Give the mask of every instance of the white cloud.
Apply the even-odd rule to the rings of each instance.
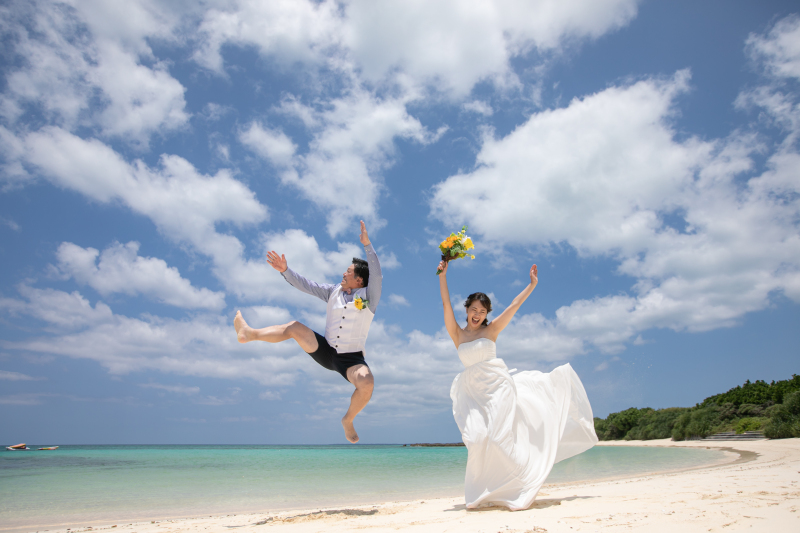
[[[4,191],[23,184],[31,178],[21,162],[24,152],[24,143],[6,128],[0,125],[0,156],[2,156],[0,166],[0,180],[6,181],[3,187]],[[2,106],[2,96],[0,96],[0,106]]]
[[[21,393],[10,395],[0,396],[0,405],[39,405],[44,403],[44,398],[55,395],[54,394],[44,393]]]
[[[295,144],[282,132],[252,124],[241,137],[242,142],[257,154],[279,167],[279,177],[282,182],[295,188],[308,200],[317,205],[328,219],[328,231],[331,236],[340,235],[360,219],[364,219],[372,230],[378,230],[384,223],[378,216],[378,200],[384,189],[381,173],[393,163],[396,149],[394,142],[396,138],[408,139],[424,144],[435,142],[444,131],[432,134],[407,112],[404,99],[380,99],[365,91],[354,88],[346,97],[334,99],[319,107],[305,106],[294,100],[286,100],[280,111],[303,120],[312,135],[307,153],[297,153]]]
[[[531,4],[517,1],[468,3],[384,2],[379,7],[370,2],[350,1],[340,7],[332,2],[305,2],[233,3],[225,10],[209,10],[200,29],[204,39],[195,59],[210,68],[222,71],[221,46],[226,43],[242,47],[255,46],[262,54],[282,62],[300,61],[312,65],[324,65],[342,76],[344,97],[321,99],[316,109],[289,97],[282,109],[300,118],[313,135],[307,153],[298,154],[296,144],[281,131],[252,124],[239,138],[245,145],[284,171],[278,173],[282,182],[292,186],[321,209],[328,219],[328,234],[338,236],[356,219],[365,218],[374,230],[383,225],[376,205],[384,189],[381,172],[393,163],[395,138],[411,139],[424,143],[434,142],[446,127],[433,136],[406,112],[406,103],[423,97],[420,88],[435,81],[439,89],[466,96],[474,84],[489,77],[502,84],[515,77],[508,60],[533,48],[556,49],[565,38],[595,37],[626,24],[637,13],[635,0],[561,3],[547,0]],[[360,76],[374,84],[390,78],[398,83],[400,97],[379,99],[363,85]],[[485,104],[479,108],[471,107],[485,114],[490,110]]]
[[[763,112],[759,118],[766,118],[788,134],[781,147],[782,155],[791,157],[796,154],[797,149],[795,145],[800,137],[800,100],[796,91],[792,91],[786,82],[788,78],[800,79],[800,16],[792,15],[777,22],[767,35],[751,34],[747,41],[746,51],[754,62],[763,69],[767,77],[766,84],[741,92],[736,101],[737,107],[746,111],[754,107]]]
[[[791,15],[777,22],[767,35],[750,34],[746,42],[748,52],[756,61],[761,61],[765,68],[774,76],[800,78],[800,15]]]
[[[225,397],[207,396],[209,397],[199,398],[194,402],[201,405],[217,406],[228,405],[233,405],[237,404],[241,402],[241,398],[231,397]]]
[[[150,134],[155,131],[176,129],[182,126],[188,121],[189,115],[185,110],[184,87],[168,73],[166,64],[158,62],[152,67],[146,67],[138,63],[137,58],[111,44],[104,43],[98,57],[98,61],[102,68],[95,69],[86,76],[102,89],[107,104],[97,119],[105,135],[131,139],[135,139],[138,143],[146,145]]]
[[[226,417],[221,420],[224,422],[242,422],[246,423],[257,422],[259,419],[256,417],[242,416],[240,417]]]
[[[172,130],[183,126],[189,117],[185,110],[184,87],[169,74],[166,64],[154,60],[146,38],[169,38],[179,17],[158,12],[157,4],[149,2],[127,2],[125,6],[99,2],[73,2],[73,9],[57,2],[42,1],[31,4],[16,1],[4,10],[6,22],[3,28],[22,64],[7,75],[8,87],[0,106],[7,119],[16,120],[28,105],[38,106],[52,122],[69,129],[87,125],[97,126],[104,135],[116,137],[146,147],[151,133]],[[145,67],[143,59],[151,65]]]
[[[186,308],[222,309],[225,305],[224,293],[211,291],[205,288],[196,288],[191,285],[190,281],[182,277],[176,268],[168,266],[162,259],[138,256],[139,242],[130,242],[126,244],[114,243],[101,253],[93,248],[83,248],[72,243],[64,242],[57,249],[58,267],[61,272],[81,283],[92,287],[104,296],[115,293],[122,293],[130,295],[143,294],[169,305]]]
[[[93,36],[99,39],[115,40],[129,48],[148,54],[152,53],[145,39],[154,38],[173,40],[176,27],[184,16],[191,16],[195,2],[181,0],[164,2],[157,0],[131,0],[123,3],[109,2],[102,0],[66,0],[62,3],[72,6],[79,15],[81,20],[92,32]],[[48,2],[43,5],[58,5],[53,2]]]
[[[43,175],[59,186],[75,190],[96,201],[106,203],[119,201],[135,212],[149,217],[160,231],[175,242],[189,244],[197,251],[212,258],[214,274],[226,288],[242,298],[277,300],[284,298],[294,290],[261,258],[252,260],[245,257],[244,245],[234,236],[217,232],[216,225],[225,221],[240,226],[256,224],[268,220],[268,209],[256,199],[254,193],[224,169],[213,176],[202,175],[186,160],[177,156],[161,156],[160,168],[151,168],[140,161],[129,164],[110,148],[97,140],[84,140],[60,129],[49,127],[24,137],[26,163],[38,168]],[[263,236],[263,252],[274,249],[286,254],[293,269],[316,281],[331,281],[344,271],[352,258],[362,253],[358,240],[358,225],[352,224],[352,241],[340,243],[337,251],[322,251],[314,238],[299,230],[287,230],[280,234],[274,233]],[[185,286],[173,296],[171,301],[184,303],[205,301],[209,305],[216,298],[200,290],[200,294],[193,293]],[[164,274],[180,285],[175,275],[168,274],[166,265],[162,265]],[[149,259],[131,270],[147,265],[154,267],[153,260]]]
[[[346,5],[345,42],[366,78],[376,82],[398,70],[418,83],[436,82],[437,88],[449,90],[458,95],[467,95],[475,84],[484,79],[491,79],[502,86],[514,77],[509,62],[512,57],[524,54],[533,48],[543,52],[560,48],[566,41],[576,38],[594,38],[627,24],[636,14],[636,0],[624,0],[562,2],[557,0],[523,1],[513,0],[466,2],[455,0],[440,2],[426,2],[422,0],[383,2],[379,4],[363,0],[354,0]]]
[[[636,15],[636,1],[584,2],[557,2],[548,0],[536,2],[505,1],[459,2],[385,2],[380,5],[358,0],[348,4],[344,39],[364,77],[374,82],[397,73],[416,84],[435,84],[437,89],[451,92],[457,96],[466,96],[477,82],[488,78],[500,86],[516,83],[509,60],[534,48],[542,52],[557,50],[568,40],[575,38],[596,37],[626,24]]]
[[[143,388],[147,388],[161,390],[173,393],[187,395],[194,395],[199,393],[200,388],[196,386],[174,385],[168,385],[156,383],[143,383],[138,385]]]
[[[268,160],[277,166],[282,167],[289,166],[296,151],[297,147],[290,138],[280,131],[265,128],[260,124],[254,122],[245,130],[240,133],[239,138],[242,143],[262,157]]]
[[[149,217],[161,232],[173,241],[192,245],[194,249],[214,259],[214,273],[226,287],[241,295],[251,293],[253,297],[260,297],[267,291],[258,288],[264,283],[271,287],[277,287],[281,284],[268,274],[266,263],[252,263],[244,259],[244,246],[236,237],[216,231],[216,224],[227,222],[240,226],[256,224],[268,220],[268,209],[256,199],[254,193],[225,170],[220,170],[213,176],[202,175],[187,161],[181,157],[165,155],[160,158],[160,168],[152,169],[139,160],[130,165],[108,146],[95,139],[84,140],[59,128],[47,127],[24,138],[26,164],[39,168],[42,175],[61,187],[78,191],[93,200],[104,203],[120,202],[135,212]]]
[[[260,393],[258,398],[264,400],[276,401],[281,400],[282,396],[280,392],[267,390]]]
[[[26,315],[35,317],[59,328],[76,329],[106,323],[112,318],[112,313],[110,308],[102,302],[97,302],[94,307],[77,291],[70,293],[49,289],[38,289],[23,284],[18,287],[19,292],[27,300],[18,300],[10,298],[0,298],[0,309],[4,309],[12,316]]]
[[[243,315],[248,324],[253,327],[258,328],[276,325],[285,324],[291,321],[292,317],[288,310],[284,308],[268,306],[252,306],[243,310]]]
[[[577,301],[558,310],[554,320],[536,319],[536,326],[552,333],[554,355],[582,353],[591,347],[610,353],[619,351],[642,331],[656,327],[695,331],[735,325],[744,314],[769,306],[771,292],[779,291],[796,300],[800,255],[800,240],[795,225],[800,208],[797,166],[800,156],[786,147],[768,158],[766,172],[749,180],[743,189],[738,180],[743,173],[752,171],[751,153],[761,147],[753,137],[737,133],[728,139],[706,142],[693,138],[678,140],[670,124],[675,98],[689,86],[686,72],[680,72],[669,80],[645,80],[626,87],[614,87],[571,103],[565,108],[540,112],[502,139],[486,136],[474,171],[452,176],[435,187],[431,203],[432,214],[451,226],[468,219],[471,231],[482,237],[483,250],[502,254],[508,244],[542,247],[566,243],[582,255],[612,257],[619,262],[618,272],[635,278],[634,295],[617,295]]]
[[[210,102],[205,105],[201,116],[209,121],[217,121],[230,113],[235,112],[235,108],[231,106],[223,105],[211,102]]]
[[[308,356],[295,345],[284,343],[267,346],[262,343],[238,344],[230,317],[204,315],[182,320],[169,319],[152,316],[138,319],[112,314],[108,307],[99,302],[94,310],[79,293],[68,294],[60,291],[24,288],[23,293],[27,300],[0,299],[0,307],[10,310],[16,315],[27,315],[46,321],[45,332],[58,328],[55,333],[18,342],[2,341],[4,348],[96,361],[114,376],[153,370],[167,374],[240,380],[252,380],[265,385],[289,385],[294,383]],[[208,403],[231,402],[230,398],[209,397],[201,400]]]
[[[389,294],[388,297],[390,305],[395,306],[410,306],[410,304],[404,296],[396,294]]]
[[[583,253],[602,253],[621,247],[642,246],[659,224],[657,210],[671,209],[670,199],[692,182],[696,168],[708,158],[713,146],[693,139],[675,143],[668,122],[673,99],[687,88],[688,76],[682,71],[670,80],[640,82],[628,87],[614,88],[571,102],[568,107],[535,114],[505,138],[496,139],[490,134],[486,135],[473,172],[453,176],[435,186],[431,205],[433,214],[451,226],[469,218],[471,229],[490,241],[544,244],[567,240]]]
[[[385,250],[388,247],[381,246],[375,251],[378,255],[382,270],[385,269],[396,269],[402,266],[399,260],[394,252]]]
[[[636,16],[637,0],[583,0],[568,2],[545,0],[530,2],[515,0],[487,0],[466,3],[455,0],[434,3],[415,0],[374,2],[353,0],[343,2],[295,0],[279,2],[230,2],[223,8],[207,10],[199,30],[200,42],[194,57],[197,62],[217,72],[224,71],[220,49],[226,44],[242,47],[254,47],[264,56],[284,65],[300,62],[306,65],[331,67],[348,75],[354,71],[374,85],[390,79],[404,85],[419,86],[435,83],[440,90],[466,95],[480,80],[491,79],[500,84],[506,84],[515,78],[510,67],[510,59],[536,48],[541,52],[550,52],[575,39],[595,38],[625,25]]]
[[[28,375],[16,372],[0,370],[0,380],[13,381],[37,381],[46,379],[47,378],[28,376]]]
[[[214,231],[214,223],[226,221],[239,225],[258,223],[268,218],[267,209],[257,201],[252,191],[231,176],[230,171],[222,170],[213,176],[202,175],[187,161],[179,156],[163,155],[160,160],[160,168],[152,169],[139,160],[130,165],[108,146],[94,139],[84,140],[59,128],[47,127],[25,136],[26,157],[28,163],[35,166],[57,185],[77,191],[98,202],[121,201],[134,211],[152,218],[159,228],[174,239],[193,243],[204,251],[211,250],[216,246],[235,246],[230,239]]]
[[[167,420],[194,424],[204,424],[207,422],[206,419],[200,418],[201,419],[184,417],[179,419],[174,419],[172,418]]]
[[[475,100],[463,104],[462,107],[465,111],[470,111],[482,115],[487,116],[491,116],[494,112],[490,104],[484,101],[479,100]]]
[[[16,2],[2,9],[3,32],[9,39],[13,51],[26,62],[22,68],[9,71],[7,75],[7,89],[3,96],[2,109],[6,118],[14,119],[23,113],[22,107],[29,102],[37,102],[46,116],[70,124],[75,124],[82,112],[86,109],[92,91],[83,79],[89,67],[82,47],[71,44],[65,36],[77,33],[80,26],[79,22],[46,4],[30,4]]]
[[[0,224],[4,225],[16,232],[20,232],[21,228],[16,222],[10,219],[4,218],[6,217],[0,217]]]
[[[223,63],[220,51],[223,45],[230,44],[245,47],[256,46],[261,53],[288,66],[296,62],[315,64],[323,61],[323,53],[337,43],[336,28],[339,17],[337,3],[329,0],[314,2],[306,0],[286,0],[266,2],[242,1],[227,2],[224,8],[208,9],[198,30],[201,42],[193,57],[200,64],[219,73],[223,71]]]

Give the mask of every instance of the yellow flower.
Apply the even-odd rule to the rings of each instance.
[[[474,245],[471,239],[472,238],[467,238],[464,242],[465,249],[469,250],[474,248]]]
[[[359,310],[362,310],[368,305],[369,301],[364,299],[359,296],[355,296],[357,297],[354,297],[354,303],[355,307]]]
[[[470,255],[471,259],[475,260],[473,259],[475,259],[475,255]]]

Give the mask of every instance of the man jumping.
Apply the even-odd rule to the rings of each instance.
[[[364,222],[361,221],[360,241],[365,248],[367,261],[356,257],[344,274],[340,285],[322,284],[309,280],[289,269],[284,255],[279,255],[274,251],[268,251],[267,260],[272,267],[280,272],[290,285],[327,302],[327,315],[325,336],[318,334],[300,322],[294,321],[284,324],[255,329],[247,325],[239,310],[235,315],[234,325],[239,342],[262,341],[274,343],[292,339],[318,363],[325,368],[338,372],[355,387],[348,410],[341,420],[347,440],[352,443],[358,442],[359,438],[353,424],[354,418],[368,403],[372,395],[374,383],[372,374],[364,358],[364,349],[369,329],[381,295],[382,275],[379,260],[370,242]]]

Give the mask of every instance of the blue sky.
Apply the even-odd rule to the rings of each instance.
[[[0,9],[3,50],[0,110],[0,437],[7,443],[339,443],[351,385],[316,364],[293,343],[238,345],[231,323],[237,308],[254,327],[298,319],[321,332],[325,305],[294,290],[263,261],[267,249],[282,251],[293,269],[317,281],[335,282],[358,254],[358,220],[365,220],[384,267],[383,295],[367,346],[367,359],[376,377],[376,395],[356,422],[362,443],[458,441],[448,390],[461,365],[443,326],[435,271],[438,241],[467,223],[478,258],[453,264],[449,286],[456,302],[475,290],[490,293],[499,311],[521,290],[531,263],[539,264],[540,284],[497,343],[510,368],[547,370],[569,361],[584,381],[596,417],[631,407],[687,406],[750,379],[780,380],[798,371],[800,300],[800,17],[795,3],[771,1],[643,2],[628,0],[459,2],[385,1],[198,2],[6,1]]]

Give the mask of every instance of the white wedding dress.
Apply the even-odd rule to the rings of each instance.
[[[525,371],[511,376],[503,360],[496,357],[496,345],[491,339],[482,338],[459,345],[458,356],[466,368],[455,377],[451,389],[454,416],[468,451],[465,484],[465,500],[468,508],[500,504],[512,510],[526,509],[531,505],[555,463],[591,449],[598,440],[594,430],[592,410],[582,383],[570,365],[566,364],[548,373]]]

